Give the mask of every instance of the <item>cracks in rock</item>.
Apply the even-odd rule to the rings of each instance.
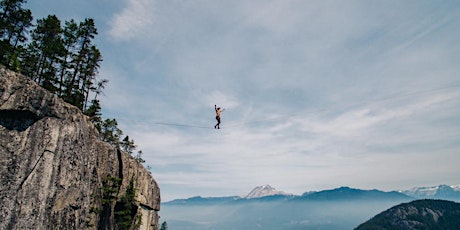
[[[12,88],[7,97],[4,101],[3,103],[9,102],[12,97],[19,91],[25,89],[25,85],[19,84],[21,85],[13,85]],[[4,93],[9,91],[6,86],[5,88],[0,88],[0,92],[2,96]],[[5,85],[11,84],[8,82],[4,82],[2,81],[1,83]]]
[[[5,101],[6,102],[8,102],[13,95],[13,93],[12,93],[10,94],[9,94]],[[2,89],[1,88],[2,91],[1,91],[3,95],[3,92],[6,90]]]
[[[160,210],[156,210],[155,208],[149,206],[142,203],[139,203],[139,206],[145,210],[154,211],[158,211]]]
[[[24,184],[25,184],[25,183],[30,177],[35,170],[37,166],[43,157],[46,152],[48,152],[54,154],[55,154],[55,152],[48,150],[44,150],[37,161],[35,163],[31,170],[22,182],[21,181],[19,188],[18,186],[18,190],[22,189]]]
[[[123,179],[123,165],[122,152],[117,147],[117,151],[118,165],[119,168],[118,173],[118,179],[119,177],[122,181]]]

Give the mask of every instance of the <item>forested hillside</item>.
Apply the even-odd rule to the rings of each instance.
[[[356,230],[393,229],[408,229],[450,230],[459,229],[460,223],[460,204],[455,202],[442,200],[418,200],[408,203],[400,204],[385,211],[377,215],[365,223],[360,225]]]

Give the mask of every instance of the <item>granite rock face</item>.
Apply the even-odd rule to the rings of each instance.
[[[130,155],[109,144],[99,140],[97,131],[87,117],[77,108],[65,102],[42,88],[26,77],[0,67],[0,229],[115,229],[115,208],[117,201],[108,202],[104,198],[104,191],[108,178],[120,178],[115,188],[118,199],[123,196],[132,179],[136,193],[133,219],[138,221],[136,229],[158,229],[158,212],[160,208],[160,189],[150,173]]]

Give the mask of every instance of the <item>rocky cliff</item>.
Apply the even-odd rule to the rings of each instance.
[[[68,104],[40,87],[28,78],[0,67],[0,229],[116,229],[117,213],[124,208],[121,198],[133,186],[135,193],[134,204],[128,212],[133,221],[131,229],[158,229],[158,212],[160,208],[160,193],[158,185],[147,170],[132,157],[117,148],[99,140],[97,131],[87,117],[77,108]]]

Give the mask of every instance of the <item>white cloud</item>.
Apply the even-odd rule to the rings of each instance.
[[[450,159],[452,154],[443,153],[439,146],[449,145],[460,131],[452,123],[458,112],[458,94],[442,94],[453,90],[430,91],[458,79],[458,53],[450,49],[457,47],[449,34],[454,25],[442,20],[443,14],[430,11],[430,7],[415,6],[405,3],[370,3],[359,1],[340,3],[333,1],[313,2],[299,1],[201,1],[199,5],[191,1],[162,1],[156,6],[146,1],[129,1],[129,6],[116,16],[112,25],[112,35],[119,40],[128,40],[148,33],[148,39],[142,39],[130,58],[120,58],[136,67],[123,81],[118,81],[115,100],[110,106],[130,115],[127,119],[126,132],[135,139],[164,189],[165,197],[173,193],[176,199],[196,195],[236,195],[230,191],[238,190],[245,193],[249,186],[263,184],[300,189],[292,192],[303,192],[307,189],[320,189],[343,185],[367,188],[390,189],[417,178],[416,174],[428,168],[436,168],[435,161],[419,160],[417,166],[412,165],[410,160],[423,154],[429,159],[435,159],[429,154],[431,150]],[[156,125],[155,122],[169,122],[203,127],[214,126],[214,103],[227,109],[222,118],[222,130]],[[392,179],[404,173],[403,168],[416,172],[401,179]],[[437,168],[437,178],[442,178],[443,169]],[[392,178],[385,178],[389,169]],[[444,169],[448,172],[454,171],[453,167]],[[155,23],[155,31],[148,27]],[[158,13],[151,12],[157,6]]]
[[[127,0],[127,6],[119,13],[114,16],[110,25],[111,26],[110,33],[115,39],[123,41],[129,40],[145,34],[145,31],[151,30],[153,25],[155,12],[155,0]]]
[[[159,170],[155,174],[164,184],[208,188],[225,187],[229,189],[239,184],[252,185],[268,183],[282,187],[305,186],[316,189],[344,185],[370,188],[378,183],[370,179],[382,174],[389,175],[387,166],[398,160],[398,165],[392,168],[392,175],[402,174],[406,170],[420,173],[425,168],[435,167],[431,161],[419,161],[418,166],[411,163],[414,157],[423,156],[434,158],[430,153],[436,146],[426,148],[425,139],[437,142],[430,132],[437,128],[431,124],[431,119],[448,106],[453,106],[459,97],[457,93],[441,91],[423,95],[395,97],[391,99],[354,106],[344,113],[337,113],[333,107],[328,110],[335,116],[312,113],[266,119],[254,125],[250,122],[233,126],[226,126],[221,130],[188,130],[166,127],[167,132],[157,132],[156,136],[141,138],[142,146],[148,146],[149,150],[144,152],[155,152],[161,155],[146,156],[158,166],[173,168],[177,166],[172,172]],[[458,134],[456,127],[438,127],[440,132]],[[396,183],[394,179],[382,177],[382,183]],[[415,175],[405,175],[401,180],[409,181]],[[389,184],[377,188],[390,189]],[[435,169],[438,176],[442,170]],[[378,163],[379,167],[369,167]],[[413,146],[417,142],[421,146]],[[236,195],[224,193],[220,195]]]
[[[231,109],[236,107],[240,104],[239,103],[235,96],[226,94],[225,93],[221,91],[216,90],[212,92],[206,97],[207,101],[207,104],[212,105],[213,103],[216,104],[217,102],[217,106],[225,106],[225,108],[223,107],[221,108],[227,109]]]

